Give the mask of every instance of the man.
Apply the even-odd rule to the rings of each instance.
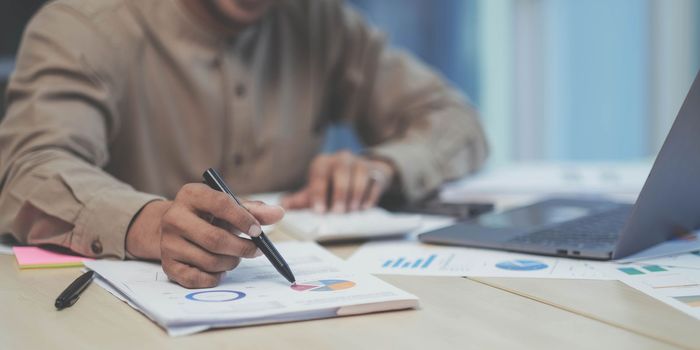
[[[283,200],[288,208],[311,207],[320,212],[355,210],[374,205],[383,192],[395,190],[409,200],[418,200],[445,180],[461,176],[481,165],[486,155],[485,138],[471,107],[430,70],[404,54],[386,48],[381,36],[352,11],[337,0],[213,0],[207,1],[69,0],[52,2],[37,13],[26,30],[8,92],[8,110],[0,128],[0,229],[25,242],[56,244],[88,256],[160,260],[168,277],[186,287],[215,286],[224,272],[232,269],[244,258],[259,255],[251,241],[232,233],[260,234],[260,225],[276,222],[283,217],[283,209],[257,202],[247,203],[250,213],[236,206],[232,199],[201,184],[201,172],[210,166],[219,169],[232,188],[241,193],[301,189]],[[317,157],[325,126],[332,121],[350,121],[368,146],[361,157],[345,153]],[[227,224],[216,227],[202,218],[215,216]]]

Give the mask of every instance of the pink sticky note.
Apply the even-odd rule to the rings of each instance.
[[[13,247],[13,251],[14,253],[20,268],[35,268],[58,267],[68,267],[83,266],[82,261],[94,260],[92,259],[80,256],[63,254],[54,252],[37,247],[31,246],[27,247]]]

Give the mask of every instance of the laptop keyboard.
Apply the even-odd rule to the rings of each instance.
[[[560,224],[554,227],[531,233],[515,237],[508,242],[513,243],[529,245],[552,246],[583,249],[588,248],[594,248],[604,246],[608,246],[615,243],[630,213],[630,208],[624,207]]]

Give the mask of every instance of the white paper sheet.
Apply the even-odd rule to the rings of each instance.
[[[421,227],[421,215],[392,213],[380,208],[372,208],[367,210],[342,214],[318,214],[310,210],[288,211],[283,219],[279,224],[281,228],[303,240],[315,240],[320,242],[324,241],[348,239],[361,239],[406,234]]]
[[[632,264],[622,265],[610,264],[606,266],[608,275],[680,311],[700,320],[700,270],[652,265]]]
[[[626,263],[656,258],[681,254],[700,250],[700,233],[695,232],[681,239],[675,239],[660,243],[647,249],[622,259],[616,261],[620,263]]]
[[[468,201],[473,198],[485,198],[485,195],[499,195],[510,194],[546,196],[557,195],[586,194],[617,195],[623,198],[634,199],[641,189],[651,169],[651,162],[609,163],[577,162],[568,163],[544,162],[530,162],[526,163],[516,163],[445,185],[440,192],[441,199],[448,202],[459,202]]]
[[[452,225],[456,222],[455,218],[447,216],[429,215],[420,215],[421,219],[420,226],[410,232],[406,235],[406,239],[412,240],[416,240],[419,234],[446,227]]]
[[[0,255],[14,255],[12,248],[16,243],[15,242],[13,238],[8,234],[3,234],[5,235],[0,235]]]
[[[190,290],[169,281],[159,264],[135,261],[110,261],[104,260],[87,262],[86,266],[95,271],[116,290],[118,295],[164,328],[173,336],[188,334],[210,328],[227,327],[311,319],[409,308],[418,306],[417,298],[370,275],[358,272],[345,266],[344,262],[314,243],[287,242],[276,245],[289,264],[299,282],[292,288],[264,257],[242,261],[240,266],[226,275],[218,287],[213,288]]]
[[[0,243],[0,254],[3,255],[14,255],[12,248],[12,246],[4,243]]]
[[[348,259],[348,263],[357,268],[375,274],[389,274],[435,276],[507,277],[553,278],[606,280],[611,279],[598,268],[603,263],[590,261],[559,258],[478,249],[427,245],[413,241],[400,241],[396,242],[377,242],[367,243],[360,247],[356,253]]]
[[[328,213],[324,214],[318,214],[309,209],[287,211],[282,221],[275,225],[263,226],[263,230],[268,232],[279,226],[299,239],[322,242],[327,241],[349,239],[366,239],[405,234],[415,234],[447,225],[455,221],[450,218],[430,216],[423,220],[424,216],[412,214],[392,213],[380,208],[372,208],[368,210],[341,214]],[[245,199],[262,201],[271,205],[279,205],[284,192],[249,194]]]
[[[658,265],[676,267],[692,268],[696,269],[700,269],[700,252],[692,252],[694,253],[683,254],[672,256],[643,260],[635,262],[639,264],[654,265]]]

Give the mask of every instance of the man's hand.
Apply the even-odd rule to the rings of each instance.
[[[148,203],[135,219],[129,230],[126,240],[126,248],[129,253],[140,258],[161,260],[163,268],[170,279],[187,288],[203,288],[216,286],[224,273],[235,268],[240,262],[240,258],[252,258],[261,254],[251,240],[238,236],[238,232],[244,232],[250,236],[258,236],[261,232],[260,224],[271,224],[280,220],[284,214],[283,208],[253,201],[244,203],[250,212],[237,205],[229,195],[212,189],[205,185],[193,183],[183,186],[173,202],[159,201]],[[217,225],[211,223],[211,218],[216,218],[222,223]]]
[[[313,161],[310,168],[308,183],[302,190],[282,198],[282,206],[289,209],[310,208],[319,213],[324,213],[329,210],[338,213],[367,209],[377,204],[381,195],[389,186],[396,172],[394,166],[387,161],[372,159],[354,155],[346,150],[332,155],[319,155]]]

